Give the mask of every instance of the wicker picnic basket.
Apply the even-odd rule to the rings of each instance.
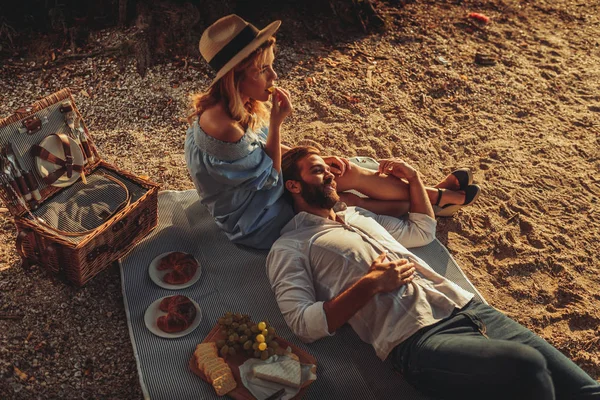
[[[64,89],[37,102],[31,106],[17,110],[14,114],[0,121],[0,198],[13,216],[17,230],[16,247],[25,268],[33,263],[42,266],[53,273],[61,275],[76,285],[82,286],[113,262],[123,256],[157,225],[157,205],[158,185],[102,161],[77,108],[69,89]]]

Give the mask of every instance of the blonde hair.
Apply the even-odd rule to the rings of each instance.
[[[251,99],[244,104],[239,93],[239,85],[241,80],[252,66],[260,68],[265,62],[269,48],[275,45],[275,38],[271,37],[256,50],[233,68],[214,84],[206,91],[202,93],[198,93],[191,96],[192,110],[188,117],[188,121],[190,124],[201,115],[203,111],[223,101],[228,112],[231,118],[239,123],[245,128],[249,128],[253,130],[267,125],[269,118],[270,106],[263,102]]]

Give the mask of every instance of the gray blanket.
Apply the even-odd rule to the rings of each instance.
[[[395,372],[389,363],[379,360],[371,346],[361,341],[347,325],[331,337],[306,345],[296,339],[287,326],[279,310],[265,273],[266,252],[233,245],[218,228],[200,203],[196,191],[180,192],[169,191],[158,194],[159,225],[152,233],[121,261],[122,286],[131,339],[137,363],[141,386],[146,398],[182,400],[187,399],[218,399],[212,387],[188,370],[188,362],[196,345],[201,342],[215,324],[217,319],[227,311],[248,313],[251,317],[268,320],[282,337],[310,353],[317,359],[317,379],[306,392],[305,399],[425,399]],[[144,313],[149,305],[158,298],[181,293],[199,302],[203,314],[200,326],[189,335],[176,339],[164,339],[153,335],[144,325]],[[202,275],[199,281],[187,289],[172,291],[160,288],[151,281],[147,268],[154,257],[169,251],[181,251],[193,253],[201,265]],[[427,246],[412,250],[438,272],[480,297],[443,245],[436,240]]]

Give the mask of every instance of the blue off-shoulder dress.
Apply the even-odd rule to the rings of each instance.
[[[187,132],[185,144],[185,156],[188,169],[202,203],[206,206],[216,222],[232,242],[260,249],[268,249],[280,235],[280,231],[287,222],[294,217],[292,205],[283,198],[284,189],[282,175],[274,169],[272,160],[264,150],[268,131],[267,127],[255,132],[248,130],[239,141],[233,143],[220,141],[206,134],[195,120]]]

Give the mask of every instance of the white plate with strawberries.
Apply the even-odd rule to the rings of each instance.
[[[182,337],[187,335],[193,331],[199,326],[202,319],[202,314],[200,306],[192,299],[180,295],[176,296],[169,296],[158,299],[149,305],[144,315],[144,321],[146,326],[151,332],[157,336],[170,339]],[[189,307],[195,307],[194,319],[192,321],[184,323],[186,327],[180,331],[172,332],[165,331],[161,327],[165,327],[167,319],[163,319],[162,324],[159,319],[167,317],[169,312],[161,310],[161,304],[164,299],[178,297],[187,299],[192,304],[186,304],[185,306],[188,312],[182,312],[183,316],[189,315]],[[174,320],[177,322],[182,319],[179,318]]]
[[[194,285],[201,277],[202,270],[200,265],[192,254],[181,252],[167,252],[156,257],[149,265],[149,275],[152,281],[160,287],[170,290],[180,290]]]

